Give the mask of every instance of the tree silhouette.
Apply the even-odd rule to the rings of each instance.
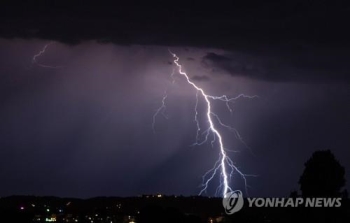
[[[345,177],[344,179],[345,172],[344,168],[334,156],[330,150],[325,150],[323,151],[318,151],[314,152],[312,156],[305,164],[305,168],[303,173],[300,178],[299,182],[302,196],[307,197],[337,197],[341,196],[340,190],[345,184]]]

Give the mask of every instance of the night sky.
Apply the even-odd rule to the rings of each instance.
[[[350,49],[348,27],[350,7],[333,1],[297,1],[271,3],[248,1],[226,4],[186,2],[156,4],[149,2],[141,4],[132,3],[104,4],[97,2],[75,1],[74,5],[64,1],[48,1],[40,5],[29,1],[25,4],[1,3],[0,12],[0,196],[19,195],[48,195],[86,198],[96,196],[135,196],[143,194],[160,193],[170,195],[197,195],[201,189],[202,175],[213,166],[220,152],[208,143],[202,146],[191,146],[196,140],[196,125],[194,121],[196,92],[175,72],[175,84],[170,76],[175,67],[169,49],[180,57],[180,62],[192,80],[210,94],[235,96],[241,93],[260,96],[253,99],[241,99],[232,104],[233,114],[229,112],[225,104],[214,102],[213,108],[223,121],[237,129],[249,148],[239,141],[232,132],[220,127],[226,147],[236,151],[227,153],[243,173],[258,175],[248,178],[249,196],[289,196],[290,191],[299,189],[298,182],[306,161],[314,151],[330,149],[345,168],[348,191],[350,179],[350,77],[349,69]],[[165,90],[168,94],[166,112],[157,116],[154,131],[152,127],[153,115],[162,102]],[[243,180],[235,174],[232,187],[243,190]],[[206,195],[213,196],[219,180],[215,178]],[[38,54],[47,43],[46,52],[32,61],[34,55]],[[199,105],[199,111],[204,111],[203,100]],[[50,69],[39,64],[56,67]],[[203,114],[199,119],[205,122]]]

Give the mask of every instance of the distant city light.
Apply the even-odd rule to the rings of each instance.
[[[54,217],[50,217],[52,218],[46,218],[45,221],[48,222],[56,222],[56,218]]]
[[[19,208],[22,210],[24,210],[24,207],[22,206]]]

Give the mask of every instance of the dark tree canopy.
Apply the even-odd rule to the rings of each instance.
[[[335,158],[333,154],[330,150],[325,150],[323,151],[318,151],[314,152],[312,156],[305,164],[305,168],[303,173],[299,181],[302,196],[307,197],[336,197],[341,196],[341,189],[345,184],[345,170],[343,166]]]

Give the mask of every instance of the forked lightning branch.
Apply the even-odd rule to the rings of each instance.
[[[196,91],[196,102],[194,107],[195,111],[195,115],[194,119],[196,123],[197,129],[196,145],[202,145],[210,140],[212,146],[218,148],[219,152],[219,157],[212,169],[205,173],[203,177],[202,189],[199,194],[206,193],[210,182],[218,175],[220,179],[216,192],[216,195],[221,194],[224,198],[227,193],[232,191],[231,180],[233,174],[237,173],[244,181],[246,191],[247,193],[247,176],[254,176],[245,174],[238,168],[227,154],[228,149],[224,146],[224,140],[216,125],[226,128],[234,132],[235,136],[245,145],[240,135],[236,129],[230,126],[225,124],[221,121],[220,116],[213,111],[212,102],[214,100],[224,102],[231,113],[232,111],[229,104],[241,98],[247,98],[251,99],[259,96],[252,96],[241,94],[235,97],[231,98],[225,95],[219,96],[208,95],[205,90],[193,83],[187,73],[183,71],[182,66],[179,62],[179,57],[169,50],[174,59],[173,61],[177,69],[177,73],[183,77],[188,84],[190,86]],[[202,134],[198,117],[199,112],[198,109],[198,102],[200,99],[205,101],[205,111],[204,111],[208,127]],[[158,114],[165,111],[166,106],[165,101],[167,97],[166,93],[163,98],[161,106],[157,110],[153,117],[153,127],[154,129],[155,119]],[[199,135],[204,134],[204,139],[199,142]],[[170,75],[173,76],[174,72]]]

